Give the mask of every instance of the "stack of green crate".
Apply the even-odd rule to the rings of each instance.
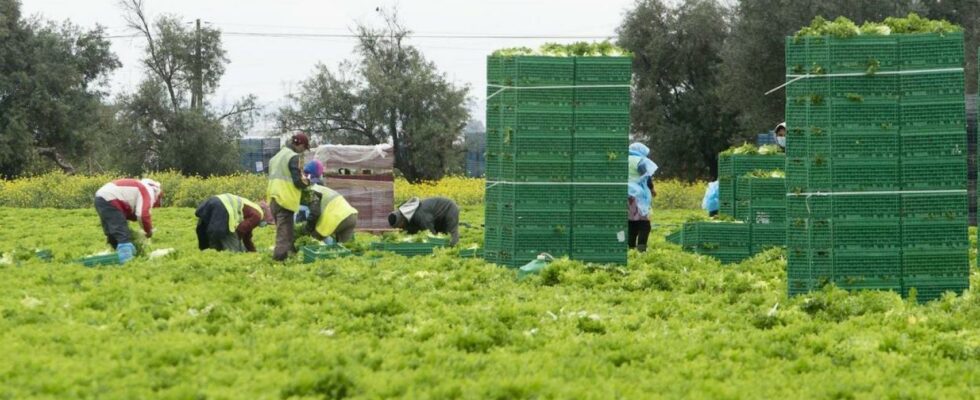
[[[626,264],[626,247],[625,239],[627,221],[626,186],[628,175],[628,154],[630,123],[630,109],[631,57],[575,57],[575,105],[573,114],[572,163],[574,185],[570,187],[571,195],[572,231],[571,258],[589,262]]]
[[[768,176],[756,176],[751,173],[738,178],[737,185],[736,218],[749,224],[751,228],[751,252],[754,254],[772,247],[786,246],[786,195],[785,178]]]
[[[487,104],[486,209],[484,258],[492,262],[513,267],[523,265],[543,252],[593,262],[626,263],[626,182],[627,178],[631,57],[613,57],[489,56],[487,61],[488,77]]]
[[[963,92],[963,36],[959,33],[878,36],[786,38],[787,81],[807,72],[813,76],[786,86],[787,155],[788,275],[790,294],[803,293],[831,282],[844,289],[882,289],[908,293],[914,286],[921,301],[936,298],[945,290],[960,292],[968,286],[965,111]]]
[[[737,183],[738,178],[748,173],[759,170],[781,170],[785,168],[786,156],[782,154],[763,155],[755,154],[719,154],[718,159],[719,205],[719,213],[734,217],[738,214],[737,207],[737,200],[738,190]]]

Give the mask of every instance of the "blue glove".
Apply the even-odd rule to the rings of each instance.
[[[120,243],[117,247],[118,258],[120,263],[125,263],[130,260],[134,257],[136,251],[135,246],[131,243]]]
[[[304,222],[308,220],[310,211],[308,207],[304,205],[300,205],[299,209],[295,214],[294,219],[294,223],[299,223]]]
[[[326,237],[323,241],[324,244],[329,246],[335,244],[336,242],[333,237]]]

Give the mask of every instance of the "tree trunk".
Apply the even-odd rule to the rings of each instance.
[[[61,168],[64,173],[71,175],[75,173],[75,168],[68,162],[64,158],[55,148],[51,147],[44,147],[42,148],[37,148],[37,153],[40,155],[48,158],[54,162]]]

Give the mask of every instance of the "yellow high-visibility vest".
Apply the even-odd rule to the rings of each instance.
[[[301,190],[295,186],[289,171],[289,160],[298,154],[287,147],[283,147],[270,161],[269,182],[267,190],[267,198],[270,203],[274,199],[279,206],[290,211],[295,212],[299,210],[301,194]]]
[[[261,219],[265,218],[264,213],[259,205],[245,198],[235,195],[226,193],[215,196],[222,202],[228,213],[229,232],[235,232],[238,226],[244,219],[243,206],[247,206],[256,210],[259,214]]]
[[[337,192],[327,187],[319,185],[311,185],[311,190],[321,194],[320,207],[320,217],[316,224],[316,230],[322,236],[326,237],[332,235],[340,223],[349,216],[358,214],[358,211],[347,202],[346,199]]]

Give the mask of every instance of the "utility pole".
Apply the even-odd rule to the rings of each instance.
[[[195,52],[195,79],[192,97],[192,108],[200,109],[203,108],[203,71],[201,29],[201,20],[196,18],[196,28],[195,37],[196,41]]]

